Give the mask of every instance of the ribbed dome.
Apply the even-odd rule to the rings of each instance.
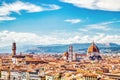
[[[94,42],[93,42],[88,49],[88,53],[95,53],[93,52],[99,53],[99,49],[95,44]]]

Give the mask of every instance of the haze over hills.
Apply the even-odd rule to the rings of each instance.
[[[27,53],[62,53],[66,51],[67,51],[69,44],[57,44],[55,45],[29,45],[19,46],[18,44],[17,48],[17,52],[19,55],[20,52]],[[120,45],[118,44],[113,43],[105,44],[97,43],[96,45],[98,46],[102,54],[103,53],[120,53]],[[74,52],[81,53],[86,53],[88,48],[91,44],[92,43],[75,43],[70,45],[73,45],[74,49]],[[8,47],[1,47],[0,49],[0,53],[11,53],[11,46],[6,46]]]
[[[31,53],[29,52],[33,52],[40,53],[38,52],[43,53],[62,53],[66,51],[67,51],[69,45],[67,44],[65,45],[55,45],[43,46],[39,46],[34,49],[35,48],[26,50],[26,52]],[[102,44],[98,44],[100,43],[96,44],[99,48],[102,53],[119,53],[120,51],[120,45],[113,43],[108,44],[110,45],[106,44],[108,45]],[[92,43],[77,43],[73,44],[70,45],[73,45],[74,49],[75,52],[82,53],[86,53],[88,48],[91,44]]]

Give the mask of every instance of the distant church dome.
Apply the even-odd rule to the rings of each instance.
[[[90,46],[87,51],[89,53],[99,53],[99,48],[95,45],[94,41]]]

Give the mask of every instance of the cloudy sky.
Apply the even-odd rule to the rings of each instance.
[[[120,4],[119,6],[120,0],[0,0],[0,47],[5,46],[11,45],[12,42],[15,41],[19,44],[23,45],[30,44],[40,45],[55,44],[60,44],[79,43],[89,43],[93,41],[93,40],[98,43],[109,43],[111,42],[120,44]]]

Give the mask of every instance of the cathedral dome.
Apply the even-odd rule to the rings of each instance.
[[[99,48],[95,45],[94,41],[90,46],[87,51],[89,53],[99,53]]]

